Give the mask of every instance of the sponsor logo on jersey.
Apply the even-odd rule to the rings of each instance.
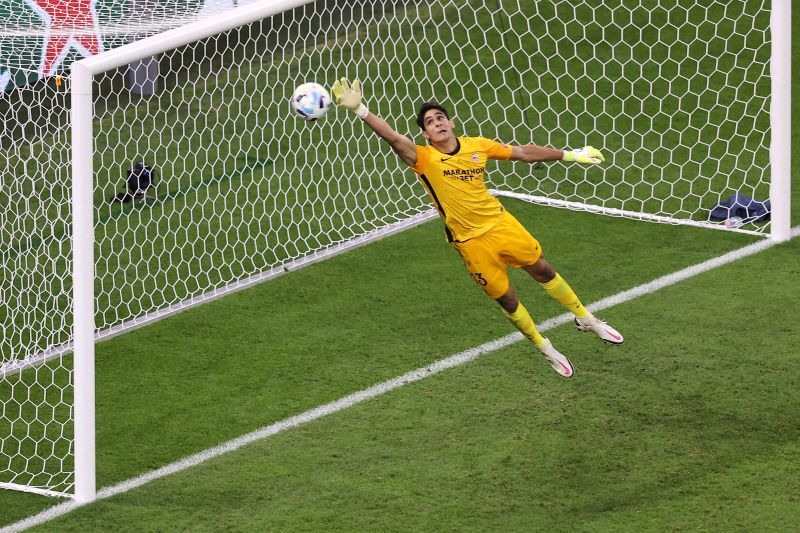
[[[442,172],[443,176],[462,181],[471,181],[482,178],[484,173],[484,168],[480,167],[479,168],[463,169],[444,169]]]

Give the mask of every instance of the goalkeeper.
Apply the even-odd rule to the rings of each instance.
[[[542,285],[545,291],[575,315],[575,324],[579,330],[592,332],[605,342],[616,345],[622,344],[624,338],[615,329],[592,315],[582,304],[572,289],[543,256],[539,243],[489,192],[484,183],[484,171],[489,159],[521,161],[532,163],[558,160],[586,164],[601,164],[604,159],[600,151],[590,146],[571,151],[566,151],[534,145],[511,146],[483,138],[456,137],[454,133],[455,124],[443,106],[435,103],[424,103],[417,114],[417,122],[428,144],[422,147],[394,130],[385,120],[370,112],[363,103],[359,80],[355,80],[351,87],[348,80],[344,78],[333,83],[332,91],[338,104],[353,111],[377,134],[388,143],[397,154],[419,177],[444,222],[447,238],[462,258],[470,274],[483,291],[501,306],[509,320],[534,344],[557,373],[570,378],[574,372],[571,363],[537,329],[529,313],[519,300],[509,281],[507,266],[523,269]]]

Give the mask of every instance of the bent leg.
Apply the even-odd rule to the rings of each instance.
[[[538,282],[541,284],[547,283],[556,277],[557,273],[550,263],[541,255],[540,258],[534,263],[530,265],[524,265],[522,268]]]
[[[523,267],[544,289],[549,295],[560,303],[577,317],[582,318],[589,316],[589,312],[583,305],[575,293],[569,285],[542,256],[534,264]]]
[[[523,267],[545,290],[550,296],[558,301],[576,316],[575,325],[580,331],[592,331],[604,342],[614,345],[622,344],[624,340],[622,335],[615,329],[603,321],[596,318],[585,308],[569,285],[542,256],[536,263]]]

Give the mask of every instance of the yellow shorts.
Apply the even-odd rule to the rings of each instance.
[[[453,245],[459,253],[473,279],[490,298],[496,299],[506,293],[509,287],[508,266],[516,268],[533,264],[541,257],[541,248],[537,240],[508,212],[504,210],[501,220],[486,233],[463,242],[454,242]]]

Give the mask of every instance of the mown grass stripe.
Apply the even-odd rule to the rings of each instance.
[[[163,467],[98,491],[97,501],[127,492],[151,482],[182,471],[238,449],[252,443],[345,409],[403,386],[429,377],[448,369],[472,361],[483,355],[511,345],[523,339],[521,333],[513,333],[451,356],[410,372],[285,419],[206,450],[169,464]],[[591,311],[600,311],[657,291],[708,271],[761,252],[779,243],[770,239],[754,243],[680,270],[595,302],[587,306]],[[51,521],[86,504],[81,502],[69,501],[50,508],[44,511],[3,528],[0,533],[16,532]],[[540,330],[544,332],[572,321],[572,314],[565,313],[540,323]],[[791,239],[800,235],[800,225],[792,229]]]

